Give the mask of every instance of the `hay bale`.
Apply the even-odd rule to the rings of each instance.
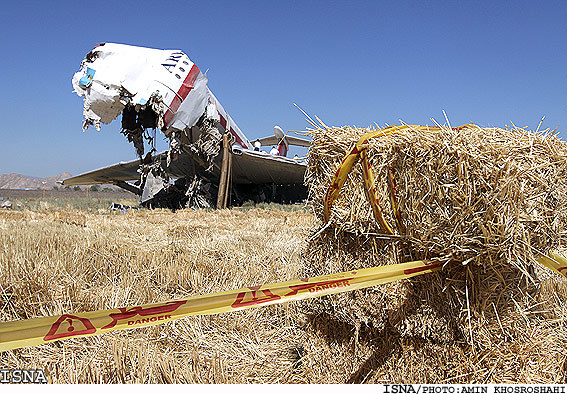
[[[410,125],[400,132],[370,140],[367,152],[377,180],[377,185],[387,222],[395,223],[390,205],[386,179],[388,166],[392,169],[403,220],[407,231],[403,236],[409,252],[415,254],[414,258],[441,257],[464,264],[473,263],[485,266],[505,261],[523,269],[533,261],[535,256],[563,245],[567,202],[567,145],[552,134],[531,132],[521,129],[482,128],[473,124],[455,129],[445,127],[416,132]],[[371,130],[365,129],[326,127],[314,131],[306,178],[309,187],[310,199],[317,215],[321,218],[324,195],[340,162],[356,141]],[[360,234],[380,232],[364,193],[361,167],[356,164],[332,210],[331,222],[341,230]]]
[[[384,234],[375,220],[364,190],[361,164],[354,165],[331,211],[330,226],[313,236],[305,255],[308,262],[305,274],[309,276],[426,258],[439,259],[446,263],[443,271],[394,284],[313,300],[304,304],[303,311],[309,315],[347,323],[358,333],[361,327],[370,328],[376,338],[391,333],[403,343],[410,341],[429,347],[445,343],[459,346],[475,356],[468,365],[466,382],[478,378],[471,370],[502,365],[502,360],[516,360],[518,349],[528,348],[526,332],[536,332],[530,340],[543,344],[558,343],[553,352],[539,355],[538,363],[561,369],[558,359],[567,351],[565,326],[553,323],[552,319],[563,320],[563,296],[548,300],[542,296],[542,284],[562,280],[535,261],[541,254],[565,248],[567,204],[567,145],[549,131],[536,133],[521,129],[483,128],[472,124],[457,128],[443,127],[419,130],[404,126],[401,132],[368,140],[367,156],[374,172],[381,204],[386,221],[396,228],[386,180],[389,166],[392,171],[405,231],[398,229],[394,235]],[[313,137],[306,176],[311,204],[316,214],[323,223],[323,202],[329,186],[342,160],[360,138],[372,130],[322,126],[310,132]],[[544,310],[553,312],[546,316],[538,313],[542,302],[549,303]],[[440,371],[431,381],[441,382],[445,377]]]

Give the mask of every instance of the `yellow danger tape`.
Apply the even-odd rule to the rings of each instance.
[[[29,346],[33,346],[65,339],[95,335],[115,330],[151,326],[182,318],[191,315],[208,315],[280,303],[361,289],[436,271],[442,267],[441,263],[424,260],[357,270],[293,281],[262,285],[230,291],[152,304],[114,309],[72,314],[0,323],[0,351]]]
[[[380,228],[387,234],[394,234],[393,230],[387,222],[384,217],[382,211],[380,207],[380,203],[373,173],[369,162],[367,156],[366,150],[362,150],[360,154],[362,161],[365,190],[366,195],[371,205],[373,212],[375,218],[379,224]]]
[[[553,253],[549,253],[548,256],[544,256],[540,257],[537,261],[546,267],[555,272],[567,278],[567,259],[564,258],[558,255]]]

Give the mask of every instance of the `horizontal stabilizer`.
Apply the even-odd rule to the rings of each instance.
[[[298,146],[307,147],[311,146],[311,141],[309,140],[297,137],[289,136],[285,136],[286,139],[290,146],[291,145]],[[271,136],[267,137],[261,138],[259,140],[264,146],[267,145],[277,145],[280,143],[280,139],[279,139],[275,136]]]

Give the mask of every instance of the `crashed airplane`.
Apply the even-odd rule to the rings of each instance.
[[[180,208],[224,207],[228,204],[237,204],[250,200],[257,202],[296,202],[307,198],[304,176],[306,165],[302,160],[286,158],[289,145],[310,146],[309,140],[286,135],[277,125],[274,129],[274,135],[251,142],[239,128],[207,86],[207,76],[180,50],[163,50],[108,43],[99,45],[86,55],[72,81],[76,93],[84,98],[84,131],[91,125],[100,130],[101,124],[108,124],[122,114],[122,133],[135,147],[139,159],[113,165],[66,179],[61,183],[67,186],[101,184],[113,184],[139,195],[142,206],[153,207]],[[160,130],[169,139],[169,149],[158,154],[155,149],[156,130]],[[275,145],[270,153],[259,150],[260,145]]]

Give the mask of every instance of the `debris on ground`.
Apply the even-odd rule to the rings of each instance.
[[[125,213],[129,210],[136,210],[140,209],[138,207],[134,207],[118,203],[116,203],[112,202],[109,208],[109,210],[114,211],[119,211],[123,213]]]
[[[9,200],[4,200],[0,201],[0,208],[8,209],[12,209],[13,205],[11,201]]]

